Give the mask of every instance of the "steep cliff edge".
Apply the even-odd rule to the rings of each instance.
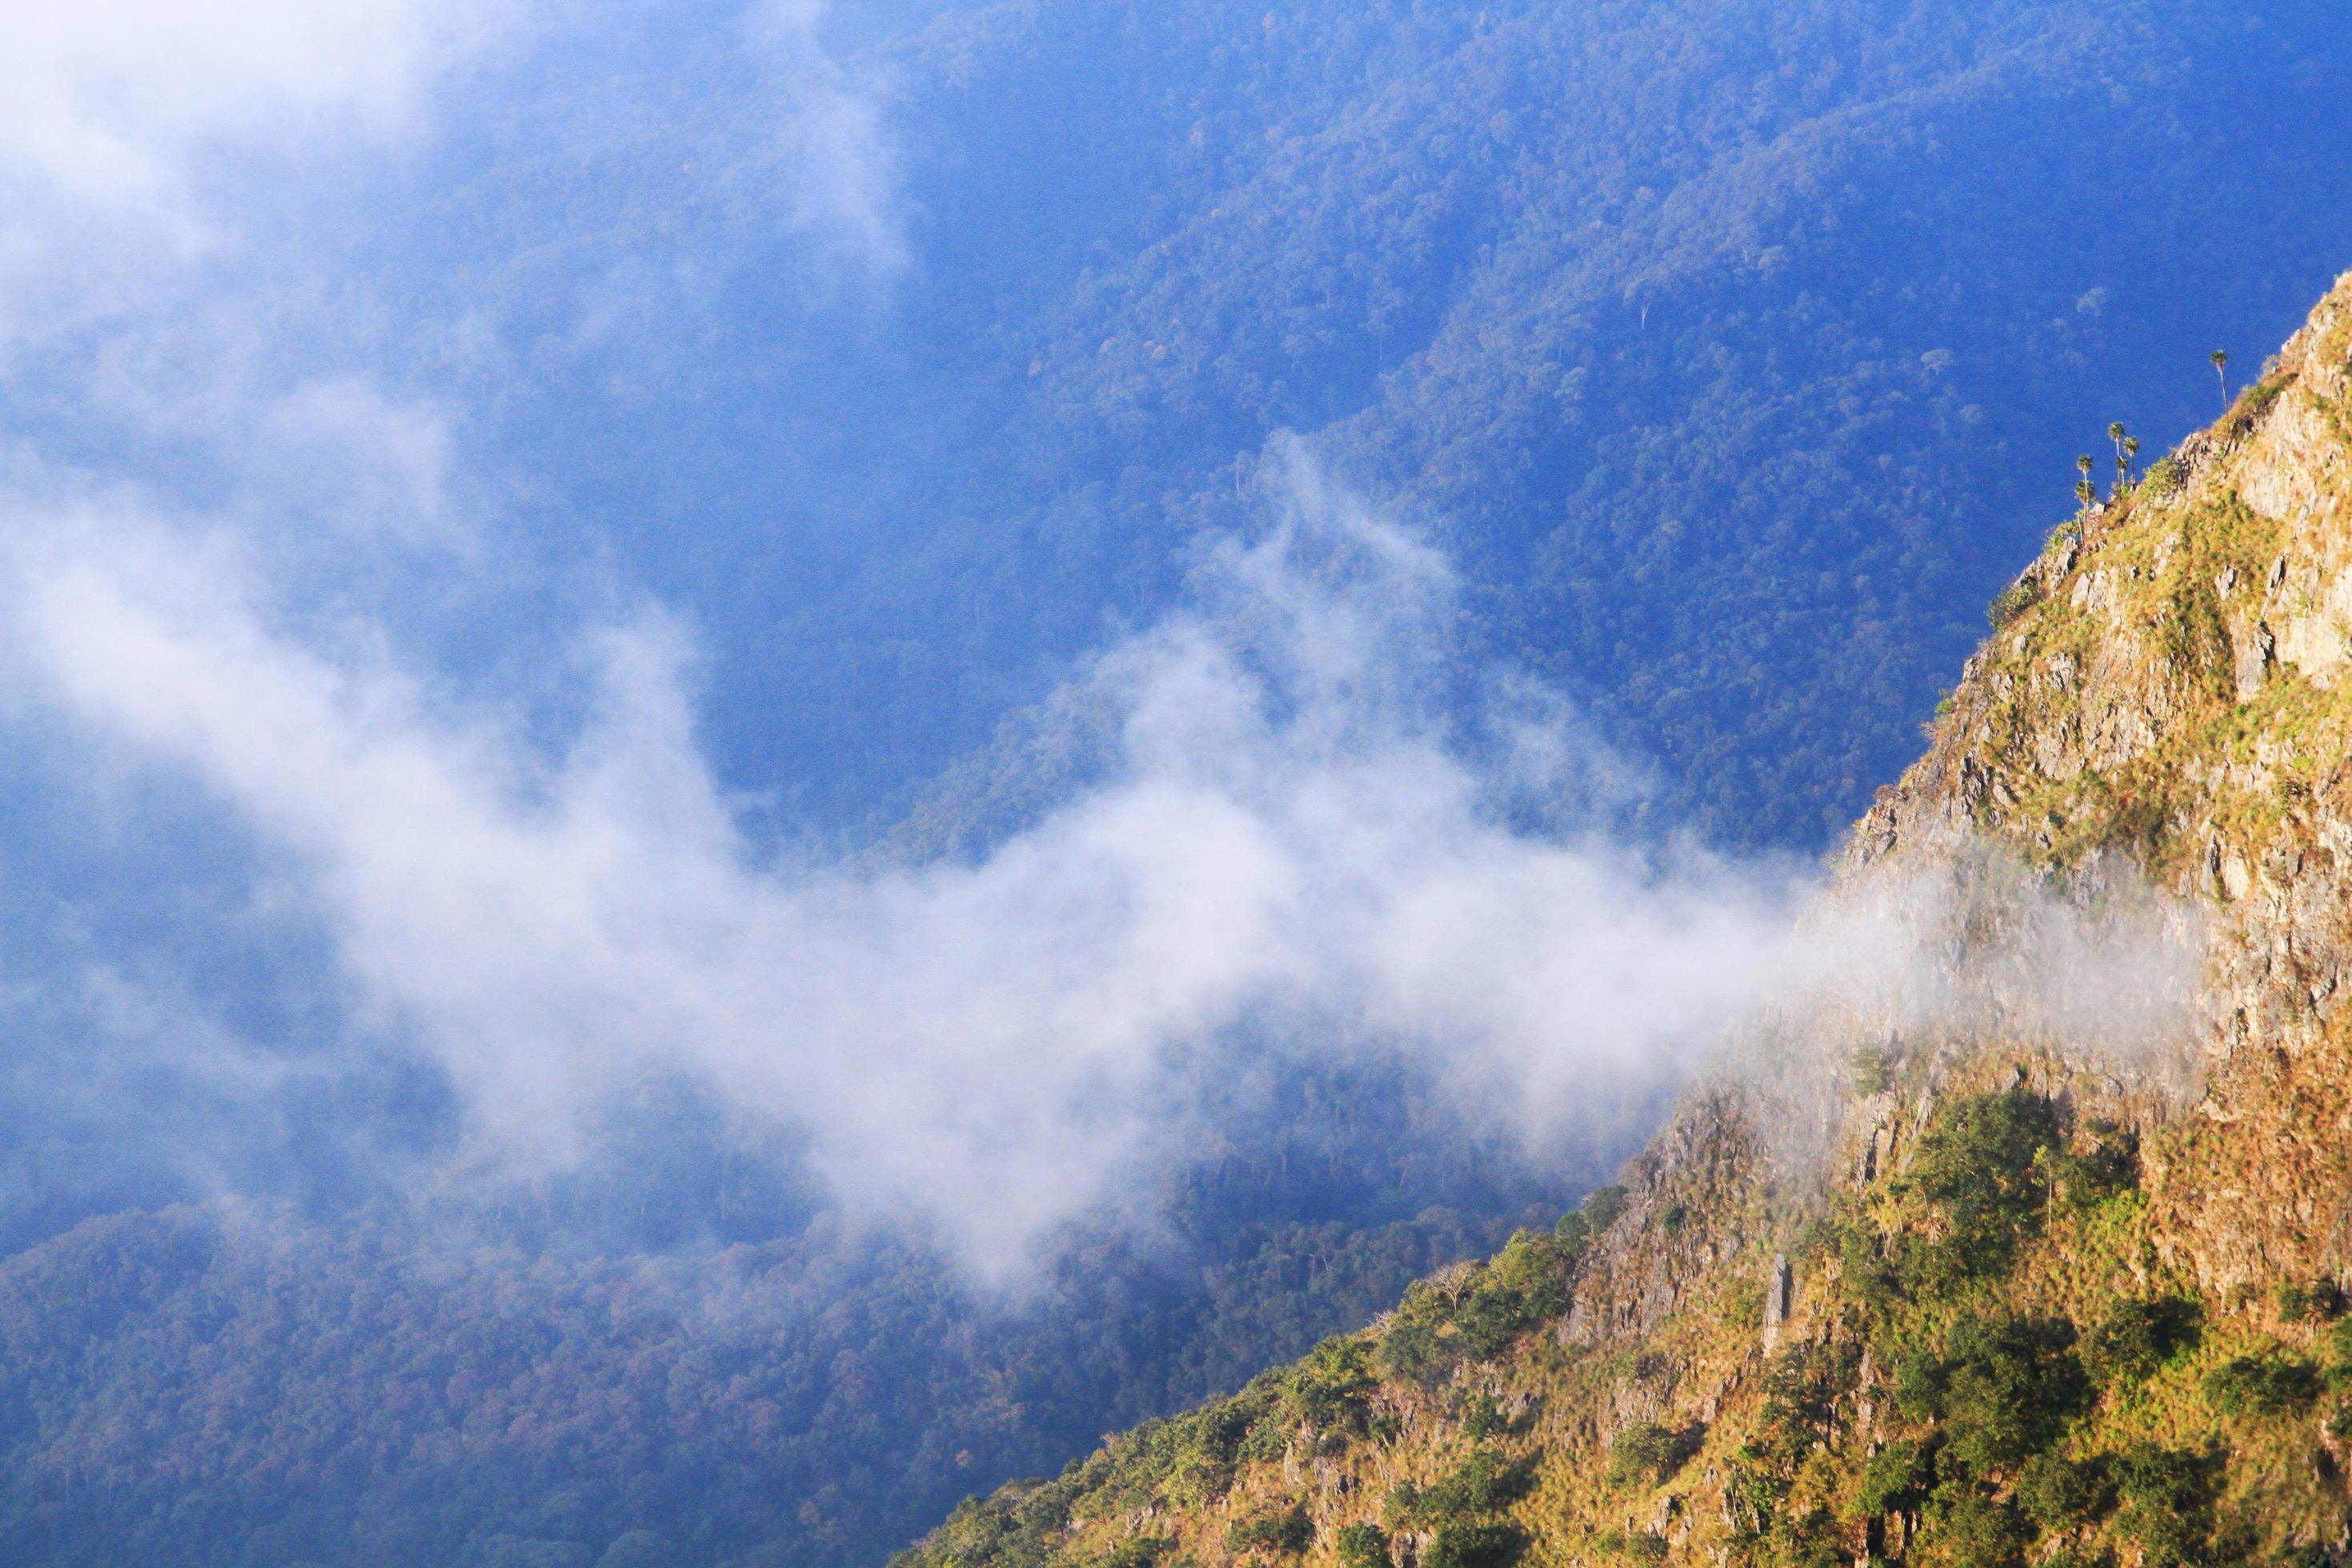
[[[1913,904],[1932,885],[1940,961],[1989,1000],[1968,1022],[1887,1008],[1803,1011],[1762,1027],[1769,1072],[1729,1070],[1699,1089],[1613,1188],[1546,1234],[1415,1287],[1393,1314],[1213,1406],[1118,1436],[1059,1477],[968,1502],[902,1564],[1347,1563],[1352,1568],[1503,1568],[1511,1563],[2326,1563],[2346,1544],[2352,1411],[2352,1028],[2338,1005],[2352,938],[2352,293],[2347,278],[2221,422],[2066,525],[1993,608],[1994,630],[1933,724],[1928,752],[1864,816],[1840,858],[1832,905]],[[2068,910],[2087,930],[2148,908],[2194,949],[2196,1003],[2161,1038],[2085,1044],[2064,1024],[2131,1009],[2131,967],[2108,966],[2073,1015],[2021,1005],[2021,990],[2069,984],[2074,961],[2052,954],[2040,981],[2011,973],[2046,931],[2020,911]]]

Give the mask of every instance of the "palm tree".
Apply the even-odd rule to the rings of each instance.
[[[2228,356],[2225,351],[2218,349],[2210,353],[2210,361],[2216,372],[2221,389],[2223,411],[2227,412],[2229,402],[2226,377],[2226,367]]]

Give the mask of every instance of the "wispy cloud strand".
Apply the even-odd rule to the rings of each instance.
[[[144,518],[89,509],[23,530],[10,572],[17,679],[91,740],[191,779],[287,856],[365,1015],[428,1044],[464,1090],[481,1149],[526,1163],[565,1159],[600,1094],[635,1071],[685,1070],[749,1117],[805,1132],[825,1173],[854,1201],[932,1215],[982,1255],[1008,1256],[1183,1127],[1202,1063],[1239,1049],[1396,1055],[1513,1110],[1528,1134],[1596,1130],[1677,1079],[1772,971],[1801,879],[1707,859],[1517,832],[1507,792],[1526,788],[1525,748],[1489,754],[1442,710],[1433,649],[1454,589],[1443,560],[1299,468],[1265,539],[1223,552],[1211,601],[1108,653],[1091,678],[1117,694],[1123,728],[1111,774],[980,859],[870,876],[775,864],[744,838],[696,750],[682,634],[656,616],[593,633],[592,716],[559,752],[533,745],[493,708],[469,707],[366,638],[329,641],[282,620],[227,542],[203,548]]]

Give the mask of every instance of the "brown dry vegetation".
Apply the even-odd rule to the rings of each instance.
[[[2352,935],[2352,279],[2347,279],[2222,420],[2154,468],[2148,480],[2065,525],[1993,609],[1995,627],[1932,728],[1927,753],[1858,823],[1837,866],[1841,897],[1996,844],[2061,897],[2095,904],[2128,874],[2204,909],[2203,1037],[2171,1063],[2092,1061],[2049,1040],[1812,1039],[1843,1083],[1825,1175],[1759,1135],[1786,1107],[1768,1089],[1721,1082],[1696,1092],[1595,1211],[1417,1287],[1394,1314],[1212,1407],[1118,1437],[1061,1476],[969,1502],[904,1565],[1334,1563],[1423,1568],[1626,1563],[2324,1563],[2347,1542],[2352,1349],[2338,1288],[2352,1272],[2352,1024],[2336,1005]]]

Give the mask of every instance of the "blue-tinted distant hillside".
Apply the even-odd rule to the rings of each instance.
[[[436,246],[493,214],[461,280],[517,341],[623,258],[708,279],[699,290],[647,293],[605,342],[547,357],[539,389],[493,411],[515,449],[534,455],[551,535],[610,529],[633,568],[716,629],[718,734],[734,777],[845,823],[884,818],[1089,647],[1174,592],[1188,537],[1247,521],[1234,479],[1277,429],[1322,434],[1345,468],[1459,552],[1482,608],[1466,652],[1519,659],[1582,695],[1629,746],[1662,759],[1673,805],[1731,840],[1819,845],[1896,765],[1998,584],[2069,504],[2073,459],[2119,417],[2160,444],[2215,405],[2204,349],[2273,342],[2348,255],[2352,41],[2326,5],[1241,5],[1048,1],[962,10],[863,58],[887,73],[908,255],[888,277],[839,277],[810,304],[810,242],[763,215],[740,118],[756,82],[684,104],[655,72],[608,89],[628,113],[516,122],[494,180],[447,191]]]

